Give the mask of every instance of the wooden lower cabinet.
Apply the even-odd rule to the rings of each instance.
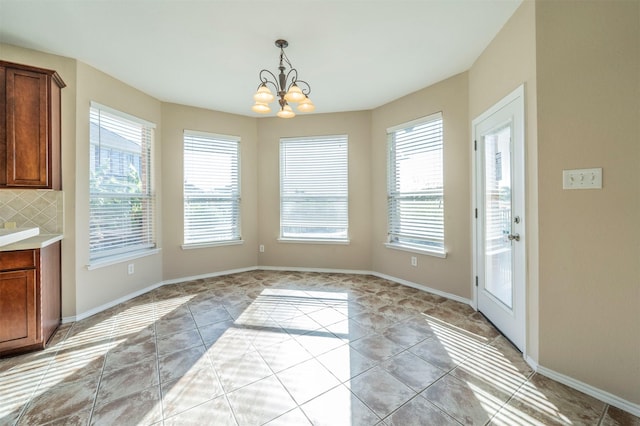
[[[0,348],[16,346],[29,346],[37,343],[38,339],[37,331],[38,315],[36,309],[37,302],[36,297],[36,271],[33,269],[8,272],[0,272],[0,313]]]
[[[61,322],[61,294],[60,241],[40,249],[0,252],[0,356],[38,349],[43,349]]]

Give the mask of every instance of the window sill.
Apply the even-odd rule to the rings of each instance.
[[[385,243],[385,247],[392,249],[410,252],[425,255],[441,258],[447,258],[447,251],[438,251],[425,249],[402,245],[389,243]]]
[[[314,244],[329,244],[346,245],[350,244],[350,239],[305,239],[283,238],[278,238],[278,242],[285,243],[291,243]]]
[[[244,240],[234,240],[232,241],[209,242],[205,243],[198,243],[184,244],[180,246],[184,250],[218,247],[222,246],[239,245],[244,244]]]
[[[108,266],[114,265],[120,263],[135,259],[149,256],[157,254],[162,250],[159,248],[152,248],[119,255],[111,256],[91,262],[86,266],[87,270],[93,270]]]

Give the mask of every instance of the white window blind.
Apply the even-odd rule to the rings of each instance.
[[[240,139],[232,136],[226,136],[190,131],[184,131],[184,245],[193,245],[240,241],[240,188],[239,159]]]
[[[418,120],[388,129],[389,154],[388,187],[388,238],[390,244],[440,253],[444,253],[444,211],[443,188],[443,121],[441,112]]]
[[[280,238],[285,239],[323,241],[346,241],[348,236],[348,140],[346,135],[280,139],[280,193],[281,197],[280,222]]]
[[[154,124],[145,121],[94,103],[90,108],[90,216],[89,225],[90,261],[155,247],[153,227],[154,207],[151,179],[151,155]]]

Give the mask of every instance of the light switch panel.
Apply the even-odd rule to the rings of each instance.
[[[563,189],[602,189],[602,168],[592,168],[590,169],[585,169],[563,170]]]

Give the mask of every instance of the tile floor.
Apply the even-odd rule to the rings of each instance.
[[[374,277],[357,275],[258,271],[165,286],[82,321],[62,325],[45,351],[0,360],[0,425],[88,425],[381,425],[385,426],[482,424],[503,425],[640,425],[640,419],[533,372],[517,352],[484,318],[466,305]]]

